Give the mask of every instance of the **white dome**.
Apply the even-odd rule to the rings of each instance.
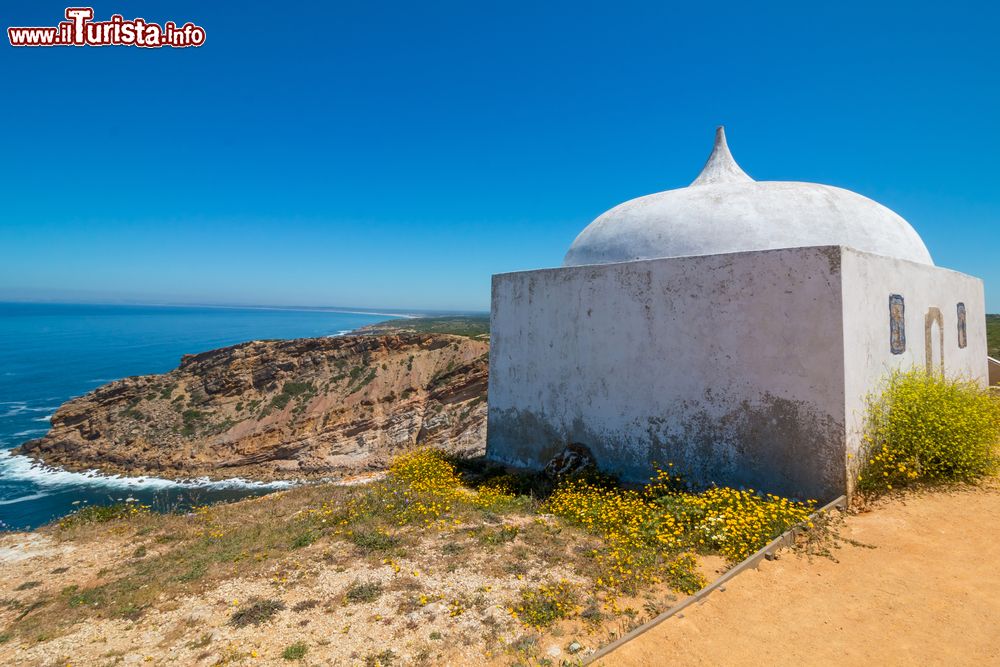
[[[715,146],[701,174],[690,186],[632,199],[602,214],[580,233],[565,256],[564,266],[611,263],[647,259],[823,245],[840,245],[871,253],[933,265],[930,254],[918,234],[907,221],[883,205],[851,191],[825,185],[801,182],[753,181],[734,161],[727,145],[723,129],[717,129]]]

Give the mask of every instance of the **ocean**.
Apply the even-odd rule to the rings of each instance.
[[[86,504],[110,503],[129,499],[163,509],[191,503],[205,503],[263,494],[288,484],[261,484],[243,480],[178,482],[146,477],[123,477],[65,471],[42,466],[10,453],[11,448],[45,434],[52,414],[65,400],[84,394],[109,381],[134,375],[166,372],[178,366],[181,356],[257,339],[280,339],[336,335],[394,317],[390,313],[250,308],[134,306],[0,303],[0,530],[31,529],[60,517]]]

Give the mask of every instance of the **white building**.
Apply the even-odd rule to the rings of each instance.
[[[587,445],[601,468],[633,481],[646,481],[654,463],[670,463],[697,483],[743,486],[803,498],[829,499],[850,490],[850,455],[858,452],[866,396],[891,368],[925,367],[986,382],[984,287],[979,279],[935,266],[918,233],[900,216],[872,200],[844,189],[811,183],[754,181],[734,162],[720,127],[712,153],[701,174],[690,186],[634,199],[609,210],[584,229],[567,252],[563,267],[497,275],[493,278],[487,455],[492,459],[519,467],[540,468],[572,442]]]

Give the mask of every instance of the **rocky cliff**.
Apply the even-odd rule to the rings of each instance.
[[[488,342],[441,334],[402,333],[385,335],[251,342],[182,358],[180,366],[167,374],[133,377],[113,382],[62,405],[52,418],[52,428],[45,437],[26,443],[16,452],[74,470],[97,468],[106,471],[180,478],[198,476],[273,479],[330,476],[380,468],[398,451],[427,444],[464,454],[482,453],[485,441]]]

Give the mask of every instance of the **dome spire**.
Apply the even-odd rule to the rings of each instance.
[[[720,125],[716,131],[715,143],[712,151],[700,175],[689,185],[694,186],[728,183],[742,183],[753,182],[753,179],[744,172],[735,161],[730,152],[727,144],[724,127]]]

